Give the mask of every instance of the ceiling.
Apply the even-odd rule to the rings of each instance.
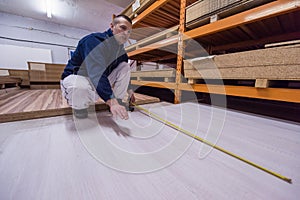
[[[42,20],[65,25],[85,29],[91,31],[102,31],[106,29],[109,25],[113,14],[118,14],[122,12],[133,0],[50,0],[52,5],[52,18],[48,18],[46,12],[46,0],[0,0],[0,12],[4,12],[40,20]]]

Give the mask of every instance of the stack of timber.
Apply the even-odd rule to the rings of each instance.
[[[135,78],[138,81],[144,81],[142,80],[149,81],[158,81],[159,79],[163,79],[164,82],[174,82],[176,73],[176,70],[172,68],[168,69],[158,70],[140,71],[131,72],[131,78]]]
[[[165,39],[170,38],[170,37],[178,34],[178,30],[179,26],[178,25],[168,29],[164,29],[166,30],[161,31],[158,33],[140,40],[133,44],[127,47],[126,46],[126,51],[129,52],[136,50],[140,48],[154,43]],[[147,30],[146,28],[145,30]]]
[[[192,28],[217,21],[218,20],[250,9],[270,2],[275,0],[200,0],[191,5],[186,8],[186,25],[188,28]]]
[[[221,79],[250,80],[255,80],[255,87],[262,88],[269,87],[269,82],[273,80],[274,81],[282,80],[297,81],[299,82],[300,78],[300,45],[293,45],[291,46],[277,47],[236,53],[213,56],[201,58],[197,58],[184,61],[184,77],[187,78],[189,83],[192,84],[196,83],[197,79],[205,80],[214,79]]]
[[[4,69],[0,69],[0,88],[1,90],[5,89],[6,92],[8,88],[9,89],[19,88],[21,84],[26,85],[24,84],[28,84],[28,72],[26,75],[26,70],[16,70]],[[2,90],[1,93],[3,92]],[[26,76],[27,74],[27,78]]]
[[[22,87],[28,87],[30,86],[29,77],[29,70],[24,70],[12,69],[8,69],[10,76],[17,77],[21,78],[22,80],[21,84],[19,85]]]
[[[60,83],[61,75],[65,67],[65,64],[56,64],[44,63],[32,62],[28,62],[29,73],[30,87],[32,89],[59,89],[60,87]]]

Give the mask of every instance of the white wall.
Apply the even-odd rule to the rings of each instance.
[[[51,50],[37,48],[27,47],[18,46],[12,45],[0,44],[0,53],[1,57],[0,61],[0,65],[2,68],[11,69],[27,69],[27,62],[35,62],[52,63],[52,57]]]
[[[52,62],[55,63],[63,64],[67,63],[68,59],[68,48],[75,48],[80,38],[90,33],[90,31],[85,30],[66,26],[33,19],[9,14],[0,12],[0,44],[7,45],[12,45],[20,47],[30,47],[36,49],[41,49],[51,50]],[[3,55],[4,54],[0,54],[0,68],[8,68],[1,65],[1,60],[4,60]],[[13,63],[16,58],[12,57],[11,62]],[[27,68],[27,64],[23,69]]]

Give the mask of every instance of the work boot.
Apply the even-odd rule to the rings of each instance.
[[[86,109],[74,109],[74,113],[75,117],[79,119],[83,119],[88,117],[88,110]]]

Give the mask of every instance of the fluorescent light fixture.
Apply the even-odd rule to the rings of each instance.
[[[52,0],[46,0],[46,6],[47,16],[48,18],[52,18]]]

